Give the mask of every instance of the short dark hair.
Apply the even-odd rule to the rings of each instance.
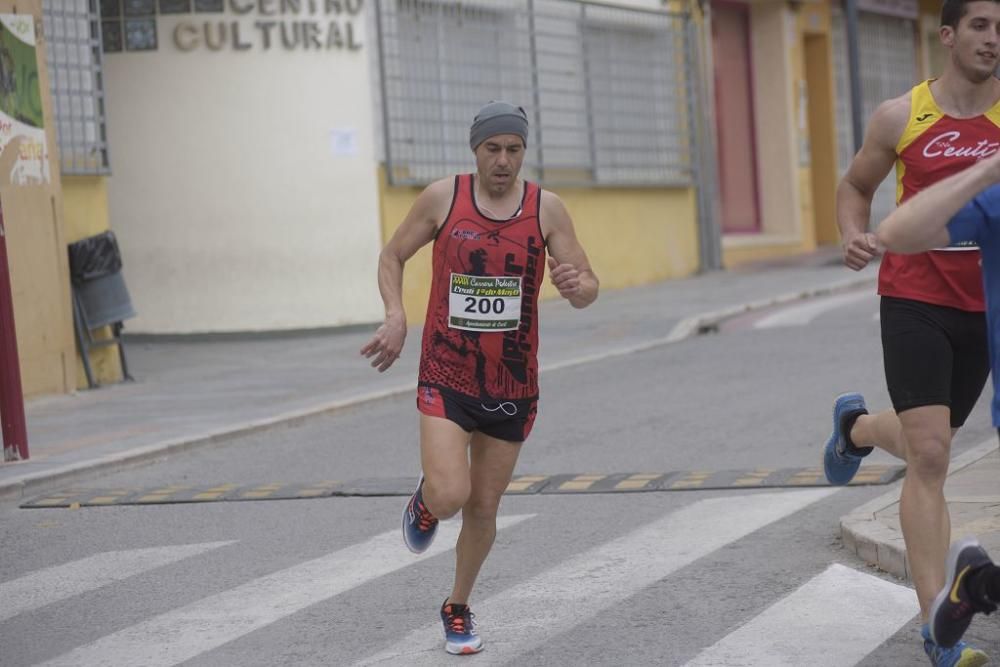
[[[940,22],[940,26],[949,26],[956,30],[961,19],[966,13],[967,5],[972,2],[976,2],[981,0],[944,0],[941,11]],[[1000,0],[993,0],[993,2],[1000,3]]]

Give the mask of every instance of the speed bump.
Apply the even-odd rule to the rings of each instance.
[[[76,487],[50,493],[22,503],[21,508],[67,508],[124,505],[148,505],[351,497],[410,496],[416,487],[417,478],[368,478],[342,482],[330,480],[307,483],[266,482],[257,484],[167,485],[142,489],[91,489]],[[707,470],[666,472],[551,474],[514,475],[505,492],[509,495],[555,495],[666,492],[767,488],[794,488],[828,486],[821,468],[800,468],[711,471]],[[894,482],[904,474],[905,466],[871,465],[862,469],[851,482],[850,486],[884,485]]]

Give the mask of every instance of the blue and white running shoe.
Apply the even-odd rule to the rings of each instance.
[[[446,641],[445,649],[449,654],[462,655],[478,653],[483,649],[483,643],[476,631],[474,617],[467,605],[463,604],[451,603],[446,599],[442,606],[440,613],[444,627]]]
[[[965,641],[960,641],[950,648],[946,648],[936,644],[931,640],[929,626],[924,624],[921,630],[921,634],[924,639],[924,649],[933,667],[980,667],[989,663],[989,658],[986,653],[970,646]]]
[[[862,458],[870,452],[872,448],[856,449],[853,453],[848,450],[847,438],[848,434],[844,432],[846,419],[857,414],[867,414],[865,402],[861,394],[855,393],[849,393],[838,396],[835,402],[833,412],[833,431],[825,447],[823,460],[825,476],[831,485],[846,485],[853,479],[860,465]]]
[[[402,529],[404,543],[411,552],[419,554],[425,551],[430,545],[435,537],[439,521],[429,512],[424,504],[422,496],[422,489],[424,478],[421,474],[416,490],[409,500],[403,511],[402,520]]]

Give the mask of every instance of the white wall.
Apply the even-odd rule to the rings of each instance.
[[[131,332],[180,333],[296,329],[378,321],[382,315],[376,284],[377,256],[381,245],[373,132],[370,60],[366,51],[378,47],[368,42],[363,15],[353,18],[355,38],[361,49],[285,49],[278,38],[266,51],[252,24],[261,20],[330,22],[331,16],[262,16],[256,11],[239,18],[248,50],[195,48],[184,53],[174,42],[174,28],[179,22],[198,26],[238,20],[227,5],[227,13],[157,16],[159,50],[105,55],[108,127],[113,175],[109,180],[110,219],[122,247],[126,280],[139,315],[127,324]],[[356,136],[356,154],[337,155],[331,146],[331,130],[346,129]]]

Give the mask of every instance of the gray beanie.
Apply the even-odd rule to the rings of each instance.
[[[476,115],[470,130],[470,145],[473,151],[484,141],[490,137],[503,134],[513,134],[521,137],[527,147],[528,121],[525,110],[521,107],[502,101],[491,101],[480,109]]]

